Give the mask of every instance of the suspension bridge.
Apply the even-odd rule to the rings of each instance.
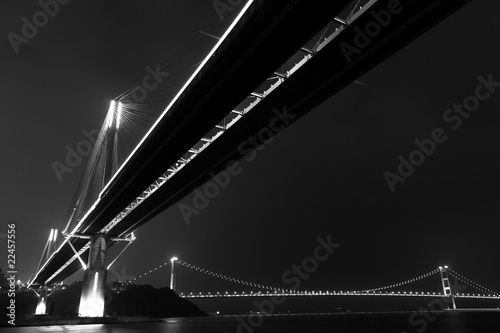
[[[406,297],[441,298],[448,299],[451,306],[457,310],[455,299],[500,300],[500,294],[468,278],[447,266],[442,266],[430,271],[399,282],[384,286],[375,288],[355,290],[302,290],[281,288],[253,282],[219,273],[194,265],[176,258],[172,259],[128,281],[120,281],[126,283],[139,283],[144,278],[162,269],[170,268],[170,280],[169,285],[171,289],[178,292],[179,296],[190,299],[203,298],[230,298],[253,297],[292,297],[357,296],[392,297]],[[178,291],[175,283],[180,277],[178,271],[182,266],[186,270],[199,273],[196,279],[201,279],[205,277],[209,277],[228,282],[233,286],[239,286],[239,290],[185,291]],[[403,290],[399,288],[414,286],[418,281],[430,280],[435,286],[434,291],[425,291],[416,289],[408,290]],[[243,291],[241,287],[250,289]],[[442,289],[441,293],[435,289]]]
[[[150,93],[145,101],[136,101],[129,90],[113,99],[89,159],[85,172],[61,231],[52,229],[39,263],[28,284],[39,296],[38,314],[44,312],[48,289],[79,270],[84,269],[84,279],[79,312],[82,316],[102,316],[104,312],[104,294],[107,272],[116,260],[135,239],[135,230],[209,180],[212,173],[216,174],[249,153],[251,149],[241,149],[241,144],[252,137],[255,145],[262,144],[347,86],[356,81],[359,77],[470,1],[466,0],[428,0],[395,2],[390,0],[289,1],[285,2],[251,0],[245,4],[236,18],[180,89],[170,96],[160,94],[175,87],[167,85]],[[123,242],[127,244],[116,258],[108,263],[107,252],[109,248]],[[181,50],[173,58],[182,56],[186,50]]]

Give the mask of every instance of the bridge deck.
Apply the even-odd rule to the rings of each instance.
[[[118,176],[78,232],[83,233],[97,233],[231,110],[288,58],[294,53],[350,1],[323,2],[299,1],[292,2],[284,9],[272,2],[258,1],[245,15],[204,68],[184,92]],[[371,1],[372,6],[328,43],[308,61],[191,162],[135,209],[110,231],[111,236],[122,236],[130,233],[210,179],[209,173],[223,171],[228,161],[241,159],[242,155],[236,147],[250,136],[254,136],[275,117],[273,109],[282,110],[286,107],[289,112],[297,117],[291,121],[296,121],[344,87],[469,1],[465,0],[423,0],[405,3],[403,10],[392,16],[390,24],[380,30],[364,48],[358,48],[359,52],[347,57],[341,47],[341,43],[352,45],[358,29],[374,21],[373,11],[387,10],[388,1]],[[33,282],[42,283],[54,273],[54,269],[74,253],[66,244],[51,262],[43,268]],[[60,281],[80,268],[79,261],[74,261],[52,281]]]
[[[120,235],[127,234],[175,203],[209,180],[211,172],[219,172],[225,169],[230,160],[240,160],[243,156],[237,147],[250,136],[255,137],[262,128],[269,127],[269,123],[276,115],[273,110],[286,110],[296,117],[289,122],[294,123],[317,106],[378,64],[468,1],[422,1],[416,2],[393,18],[392,24],[385,29],[356,57],[349,64],[340,47],[342,43],[352,43],[357,27],[363,27],[373,20],[371,12],[383,10],[387,5],[387,1],[378,1],[370,10],[366,10],[356,22],[347,27],[327,44],[300,68],[254,107],[242,118],[209,146],[192,161],[185,166],[169,181],[167,186],[162,186],[111,230],[112,234]]]

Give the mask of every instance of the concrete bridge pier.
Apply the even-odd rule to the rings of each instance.
[[[44,285],[40,287],[38,292],[37,293],[38,297],[37,304],[35,312],[35,315],[42,315],[47,313],[47,307],[46,309],[47,303],[48,291],[48,287]]]
[[[100,317],[104,316],[105,295],[107,274],[106,263],[107,252],[109,243],[109,236],[102,234],[98,234],[90,237],[91,245],[87,268],[84,273],[84,276],[79,308],[79,315],[83,317]]]

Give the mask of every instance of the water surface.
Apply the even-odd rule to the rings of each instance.
[[[325,332],[352,333],[370,332],[399,333],[413,332],[424,333],[450,333],[475,332],[479,333],[500,332],[500,311],[476,311],[472,312],[464,311],[447,311],[435,315],[430,313],[412,316],[412,312],[391,312],[316,314],[268,315],[233,316],[223,316],[200,318],[166,318],[164,322],[129,324],[108,324],[76,325],[33,327],[2,328],[2,332],[30,333],[41,332],[70,332],[95,333],[99,332],[114,333],[133,333],[137,332],[160,333],[225,333],[279,332],[300,333],[321,333]]]

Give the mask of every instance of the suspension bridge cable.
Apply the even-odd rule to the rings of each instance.
[[[410,279],[407,280],[402,282],[382,287],[371,289],[362,290],[363,292],[367,292],[378,291],[389,289],[408,284],[418,281],[433,275],[439,273],[439,269],[435,269],[435,270],[429,272],[418,276],[416,278]]]
[[[276,292],[278,291],[283,292],[287,292],[292,293],[293,291],[289,289],[282,288],[278,288],[246,281],[231,277],[221,274],[199,267],[180,260],[177,260],[178,263],[183,266],[205,274],[222,279],[228,281],[240,284],[257,288],[271,290]]]
[[[460,281],[470,286],[487,293],[489,294],[493,294],[496,296],[500,296],[500,293],[498,293],[475,282],[471,280],[457,272],[451,269],[449,269],[450,275],[456,278]]]
[[[131,281],[131,282],[136,281],[141,278],[145,277],[150,274],[155,272],[159,269],[164,267],[171,263],[172,262],[168,261],[158,266],[153,269],[146,272],[138,276],[134,277]]]

